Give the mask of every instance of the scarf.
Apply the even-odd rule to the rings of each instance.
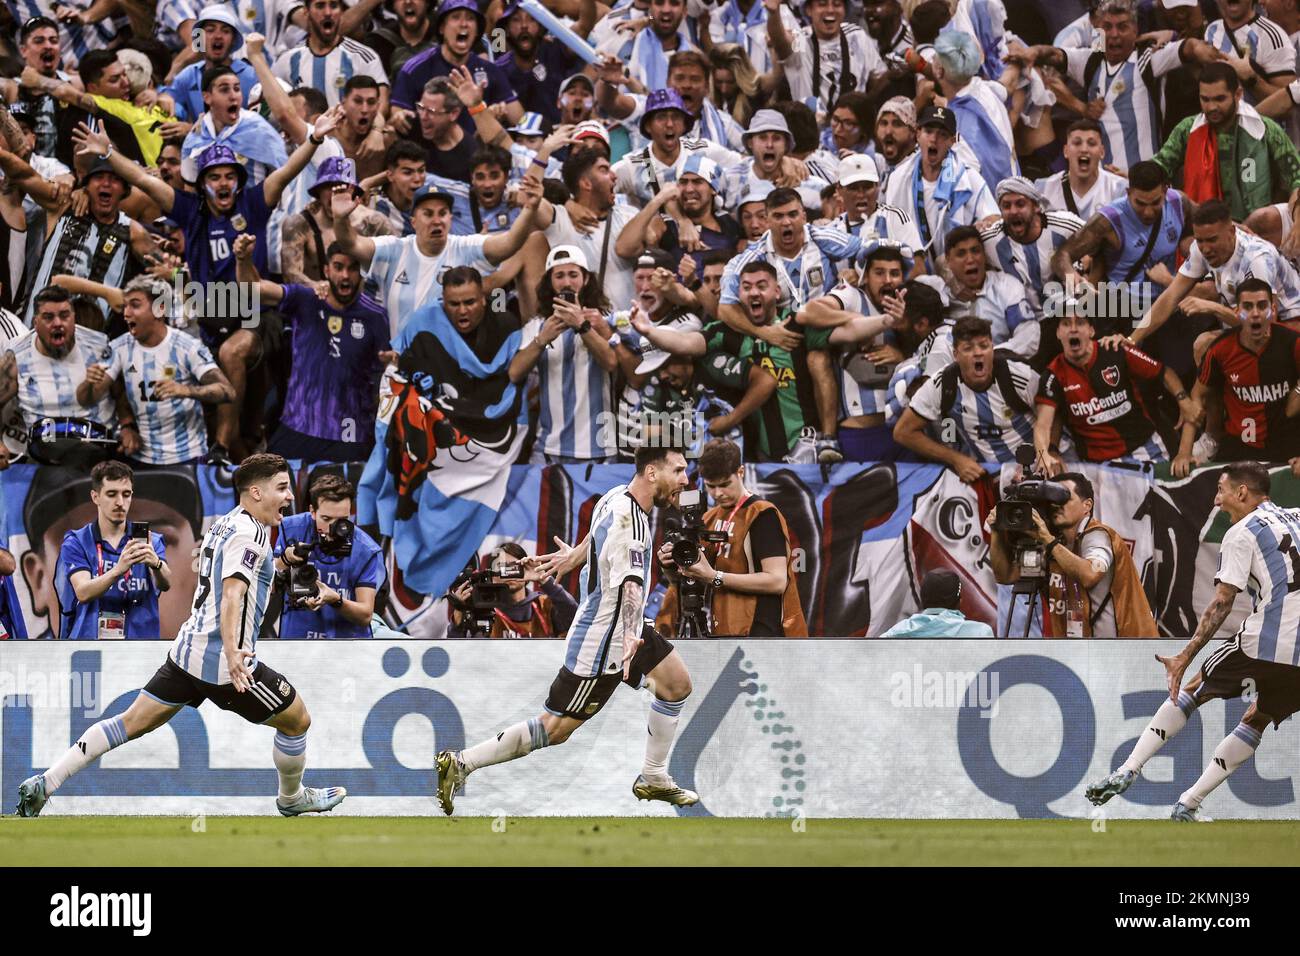
[[[272,125],[257,113],[242,109],[236,123],[217,133],[210,113],[205,112],[186,138],[183,147],[184,158],[182,171],[188,181],[197,180],[196,155],[216,143],[228,145],[242,160],[246,159],[265,164],[273,169],[283,167],[289,161],[282,138]]]
[[[940,238],[946,231],[947,219],[973,197],[973,192],[968,188],[957,188],[967,169],[950,150],[943,162],[933,197],[940,208],[940,227],[935,234]],[[929,250],[936,237],[931,235],[925,205],[921,172],[922,160],[918,153],[913,166],[912,184],[918,228],[920,232],[924,250]]]
[[[663,89],[667,87],[668,62],[669,54],[665,52],[658,36],[650,27],[641,30],[624,50],[628,51],[624,59],[629,65],[629,72],[637,76],[640,69],[639,78],[649,90]],[[679,44],[676,52],[694,48],[689,34],[684,25],[678,29]]]
[[[748,12],[742,13],[736,0],[730,0],[721,8],[719,19],[723,27],[723,42],[735,43],[745,46],[747,31],[752,27],[765,25],[766,19],[765,8],[761,0],[754,0]]]
[[[950,100],[949,105],[956,117],[960,137],[967,142],[981,161],[980,173],[992,191],[1001,181],[1019,172],[1015,156],[1014,144],[1008,144],[999,128],[989,114],[986,107],[973,94],[963,91]]]

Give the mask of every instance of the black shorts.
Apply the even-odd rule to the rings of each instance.
[[[1288,717],[1300,710],[1300,667],[1252,658],[1240,649],[1236,638],[1223,645],[1206,661],[1201,670],[1202,682],[1195,693],[1198,704],[1208,699],[1241,697],[1253,691],[1257,712],[1271,719],[1275,727]]]
[[[632,660],[628,678],[624,679],[621,672],[591,677],[580,677],[566,668],[561,668],[551,686],[544,706],[547,711],[557,716],[565,716],[584,721],[598,713],[608,701],[619,684],[625,682],[634,689],[640,688],[646,676],[674,650],[673,645],[649,625],[645,625],[642,633],[643,643]]]
[[[249,689],[241,693],[235,690],[233,684],[211,684],[196,678],[178,666],[168,657],[142,691],[165,705],[198,707],[206,700],[210,700],[222,709],[236,713],[251,723],[261,724],[288,708],[296,698],[298,692],[284,677],[262,662],[258,662],[252,673],[253,683]]]

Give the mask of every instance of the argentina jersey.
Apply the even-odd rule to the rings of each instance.
[[[90,408],[85,408],[76,401],[76,389],[85,378],[87,366],[94,364],[108,365],[110,358],[107,336],[100,332],[77,325],[75,330],[73,346],[63,358],[55,359],[45,355],[38,349],[35,329],[28,331],[9,346],[9,351],[13,353],[19,385],[16,398],[27,428],[35,425],[40,419],[65,417],[74,412],[107,428],[117,422],[112,398],[107,394]]]
[[[1068,212],[1049,211],[1042,214],[1042,227],[1038,237],[1033,243],[1022,243],[1006,233],[1004,221],[1000,220],[980,233],[989,263],[1003,272],[1016,278],[1035,293],[1037,303],[1042,303],[1045,285],[1053,279],[1051,260],[1057,249],[1083,226],[1083,220]]]
[[[644,616],[647,577],[651,559],[652,539],[649,516],[629,493],[627,485],[619,485],[607,492],[597,503],[592,515],[586,566],[582,574],[578,608],[568,633],[565,667],[578,677],[593,677],[622,672],[623,662],[622,631],[620,623],[624,614],[624,581],[635,580],[642,584],[641,605],[636,609],[637,635]]]
[[[133,456],[141,462],[160,465],[187,462],[204,456],[207,451],[206,427],[201,403],[191,398],[160,398],[156,390],[166,381],[196,386],[205,375],[218,368],[209,350],[197,339],[177,329],[169,328],[161,342],[152,348],[142,345],[128,332],[118,337],[110,344],[113,354],[108,374],[111,379],[121,379],[138,425],[143,447]]]
[[[1198,280],[1208,275],[1213,277],[1218,295],[1227,305],[1236,305],[1238,287],[1248,278],[1262,279],[1269,284],[1277,298],[1278,318],[1284,320],[1300,316],[1300,277],[1293,266],[1271,243],[1237,227],[1233,254],[1226,263],[1217,267],[1210,266],[1199,248],[1199,244],[1193,241],[1187,257],[1179,271],[1181,275]]]
[[[545,454],[580,459],[602,458],[617,453],[616,430],[609,427],[609,419],[614,410],[614,380],[611,373],[602,368],[575,329],[567,328],[542,351],[537,367],[539,382],[539,414],[536,447]],[[543,324],[541,317],[535,317],[524,325],[520,345],[521,349],[537,338]],[[613,325],[612,316],[606,316],[606,321]]]
[[[486,276],[496,268],[482,253],[487,235],[462,236],[449,235],[442,251],[433,257],[420,253],[416,235],[402,237],[377,236],[372,239],[375,249],[366,277],[376,283],[389,318],[391,335],[395,336],[412,314],[425,305],[442,302],[442,278],[452,267],[471,266]]]
[[[1266,501],[1246,517],[1231,526],[1223,537],[1215,582],[1226,583],[1248,593],[1253,601],[1251,612],[1238,630],[1241,650],[1252,658],[1293,666],[1300,665],[1300,509],[1280,507],[1271,501]]]
[[[276,59],[272,73],[290,84],[292,88],[306,86],[317,90],[325,96],[330,107],[337,105],[341,98],[343,88],[354,75],[367,75],[382,87],[389,84],[388,76],[377,52],[357,41],[344,37],[340,43],[323,56],[317,56],[305,45],[294,48]]]
[[[859,379],[859,369],[869,365],[864,354],[885,343],[886,335],[882,333],[855,347],[844,349],[840,357],[840,419],[886,413],[889,393],[885,382],[879,388],[862,385]],[[867,316],[881,315],[880,311],[862,288],[841,283],[830,292],[845,311]]]
[[[1016,278],[1003,272],[989,271],[986,275],[985,283],[974,299],[970,301],[961,300],[950,292],[950,303],[946,310],[948,321],[954,323],[964,316],[970,315],[990,322],[995,347],[1013,352],[1022,359],[1029,360],[1038,352],[1041,330],[1035,309],[1026,296],[1026,287]]]
[[[876,238],[884,238],[905,245],[915,254],[921,249],[922,243],[915,223],[904,209],[885,203],[878,203],[874,212],[856,223],[850,223],[847,211],[831,222],[843,231],[857,237],[865,243]]]
[[[80,60],[88,51],[108,48],[117,36],[118,30],[116,18],[110,15],[95,23],[84,24],[72,19],[58,19],[55,14],[55,7],[68,7],[82,15],[94,5],[92,0],[36,0],[7,0],[16,24],[20,25],[35,17],[49,18],[59,25],[61,63],[66,70],[75,71]]]
[[[1296,68],[1296,54],[1290,38],[1278,23],[1258,13],[1236,29],[1228,27],[1223,19],[1214,20],[1205,28],[1204,39],[1207,44],[1223,53],[1249,61],[1257,73],[1270,80],[1284,74],[1294,73]],[[1246,87],[1243,101],[1253,104],[1258,100]]]
[[[211,684],[227,684],[231,682],[228,666],[223,656],[221,609],[224,582],[231,577],[241,578],[248,586],[241,603],[239,619],[234,624],[237,647],[253,655],[270,598],[274,574],[269,529],[240,506],[216,520],[203,538],[198,566],[199,578],[191,614],[181,628],[168,653],[172,661],[195,678]],[[247,662],[250,670],[256,666],[256,659]]]
[[[786,258],[776,251],[770,230],[751,244],[738,256],[729,261],[724,269],[719,304],[739,304],[740,271],[751,262],[766,262],[775,267],[782,293],[781,307],[798,311],[811,300],[827,293],[836,285],[839,263],[857,256],[861,249],[861,240],[833,226],[805,226],[803,246],[793,258]]]
[[[983,390],[974,389],[961,380],[955,363],[924,382],[912,397],[909,407],[920,417],[933,424],[950,419],[968,452],[978,462],[1015,463],[1015,450],[1020,444],[1033,441],[1033,408],[1039,384],[1039,374],[1024,362],[1010,361],[1005,364],[1007,381],[1015,394],[1009,398],[1004,394],[996,372],[992,382]],[[946,376],[956,378],[952,404],[944,408],[944,381]]]
[[[1102,52],[1079,48],[1065,50],[1068,72],[1071,78],[1086,90],[1085,101],[1105,100],[1105,111],[1100,119],[1105,149],[1104,163],[1126,170],[1142,160],[1153,156],[1162,144],[1161,129],[1163,86],[1160,78],[1181,65],[1181,43],[1170,43],[1159,49],[1149,47],[1140,51],[1136,50],[1122,63],[1113,65],[1106,62]]]
[[[126,272],[131,252],[130,231],[132,219],[121,211],[111,225],[103,225],[90,216],[65,215],[60,218],[45,245],[45,251],[31,288],[35,292],[46,288],[55,274],[67,274],[117,288],[125,284]],[[35,304],[33,295],[28,303],[25,319],[30,324]],[[95,299],[107,319],[110,307],[105,299]]]

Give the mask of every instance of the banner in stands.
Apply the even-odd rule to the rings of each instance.
[[[684,810],[636,801],[630,789],[641,767],[649,692],[619,688],[607,707],[564,744],[473,775],[456,807],[461,815],[670,815],[946,818],[1057,817],[1095,818],[1082,789],[1122,761],[1165,696],[1163,671],[1150,655],[1175,651],[1178,642],[862,641],[718,641],[679,645],[694,682],[668,768],[678,782],[701,793],[701,804]],[[437,750],[461,748],[535,715],[564,654],[560,641],[262,643],[262,657],[297,685],[312,715],[305,783],[348,788],[341,814],[435,815],[433,760]],[[199,710],[183,709],[167,727],[122,747],[64,784],[45,813],[275,814],[271,731],[206,704]],[[163,647],[135,642],[105,645],[16,642],[0,645],[0,793],[9,806],[20,780],[47,767],[95,720],[122,712],[163,660]],[[1108,818],[1164,817],[1247,708],[1244,700],[1207,704],[1147,767],[1143,779],[1104,808]],[[1287,721],[1205,802],[1209,815],[1222,818],[1296,818],[1300,758],[1295,721]]]
[[[798,547],[800,595],[813,635],[874,637],[917,608],[918,584],[928,569],[948,566],[966,579],[962,608],[969,617],[995,624],[996,596],[982,524],[998,493],[993,478],[976,486],[964,485],[952,472],[935,465],[844,464],[828,468],[812,465],[751,465],[748,485],[780,506]],[[1219,544],[1228,521],[1213,505],[1218,468],[1204,469],[1181,481],[1157,480],[1147,473],[1117,467],[1082,465],[1097,489],[1096,515],[1129,542],[1163,635],[1185,636],[1194,632],[1199,614],[1211,595]],[[59,631],[53,572],[63,534],[94,519],[87,478],[73,473],[21,464],[3,472],[5,536],[19,567],[14,577],[29,637],[52,636]],[[175,583],[160,603],[163,635],[173,636],[189,612],[196,580],[192,557],[208,523],[235,506],[230,472],[213,466],[168,468],[138,474],[132,516],[164,534]],[[531,552],[553,550],[553,537],[572,543],[586,535],[593,506],[607,490],[632,478],[631,466],[515,466],[481,555],[507,540],[516,540]],[[389,593],[382,611],[389,624],[414,637],[440,637],[446,632],[445,602],[409,590],[388,546]],[[1300,506],[1300,483],[1284,466],[1273,470],[1274,498],[1283,505]],[[302,509],[309,472],[300,468],[294,476]],[[344,471],[356,482],[361,464],[313,468]],[[1242,598],[1229,626],[1240,620],[1247,602]],[[652,615],[663,592],[660,587],[651,602]],[[664,521],[656,519],[656,535],[662,540]],[[565,583],[577,594],[576,575]]]

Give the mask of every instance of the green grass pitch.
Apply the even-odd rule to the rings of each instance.
[[[518,818],[501,821],[480,817],[334,818],[206,817],[203,832],[194,832],[190,817],[53,817],[25,819],[0,817],[0,865],[123,866],[249,865],[576,865],[1028,865],[1188,865],[1293,865],[1300,856],[1300,823],[1292,821],[1223,821],[1203,826],[1162,821],[1107,821],[1103,833],[1089,819],[1030,821],[809,819],[800,833],[789,819]]]

